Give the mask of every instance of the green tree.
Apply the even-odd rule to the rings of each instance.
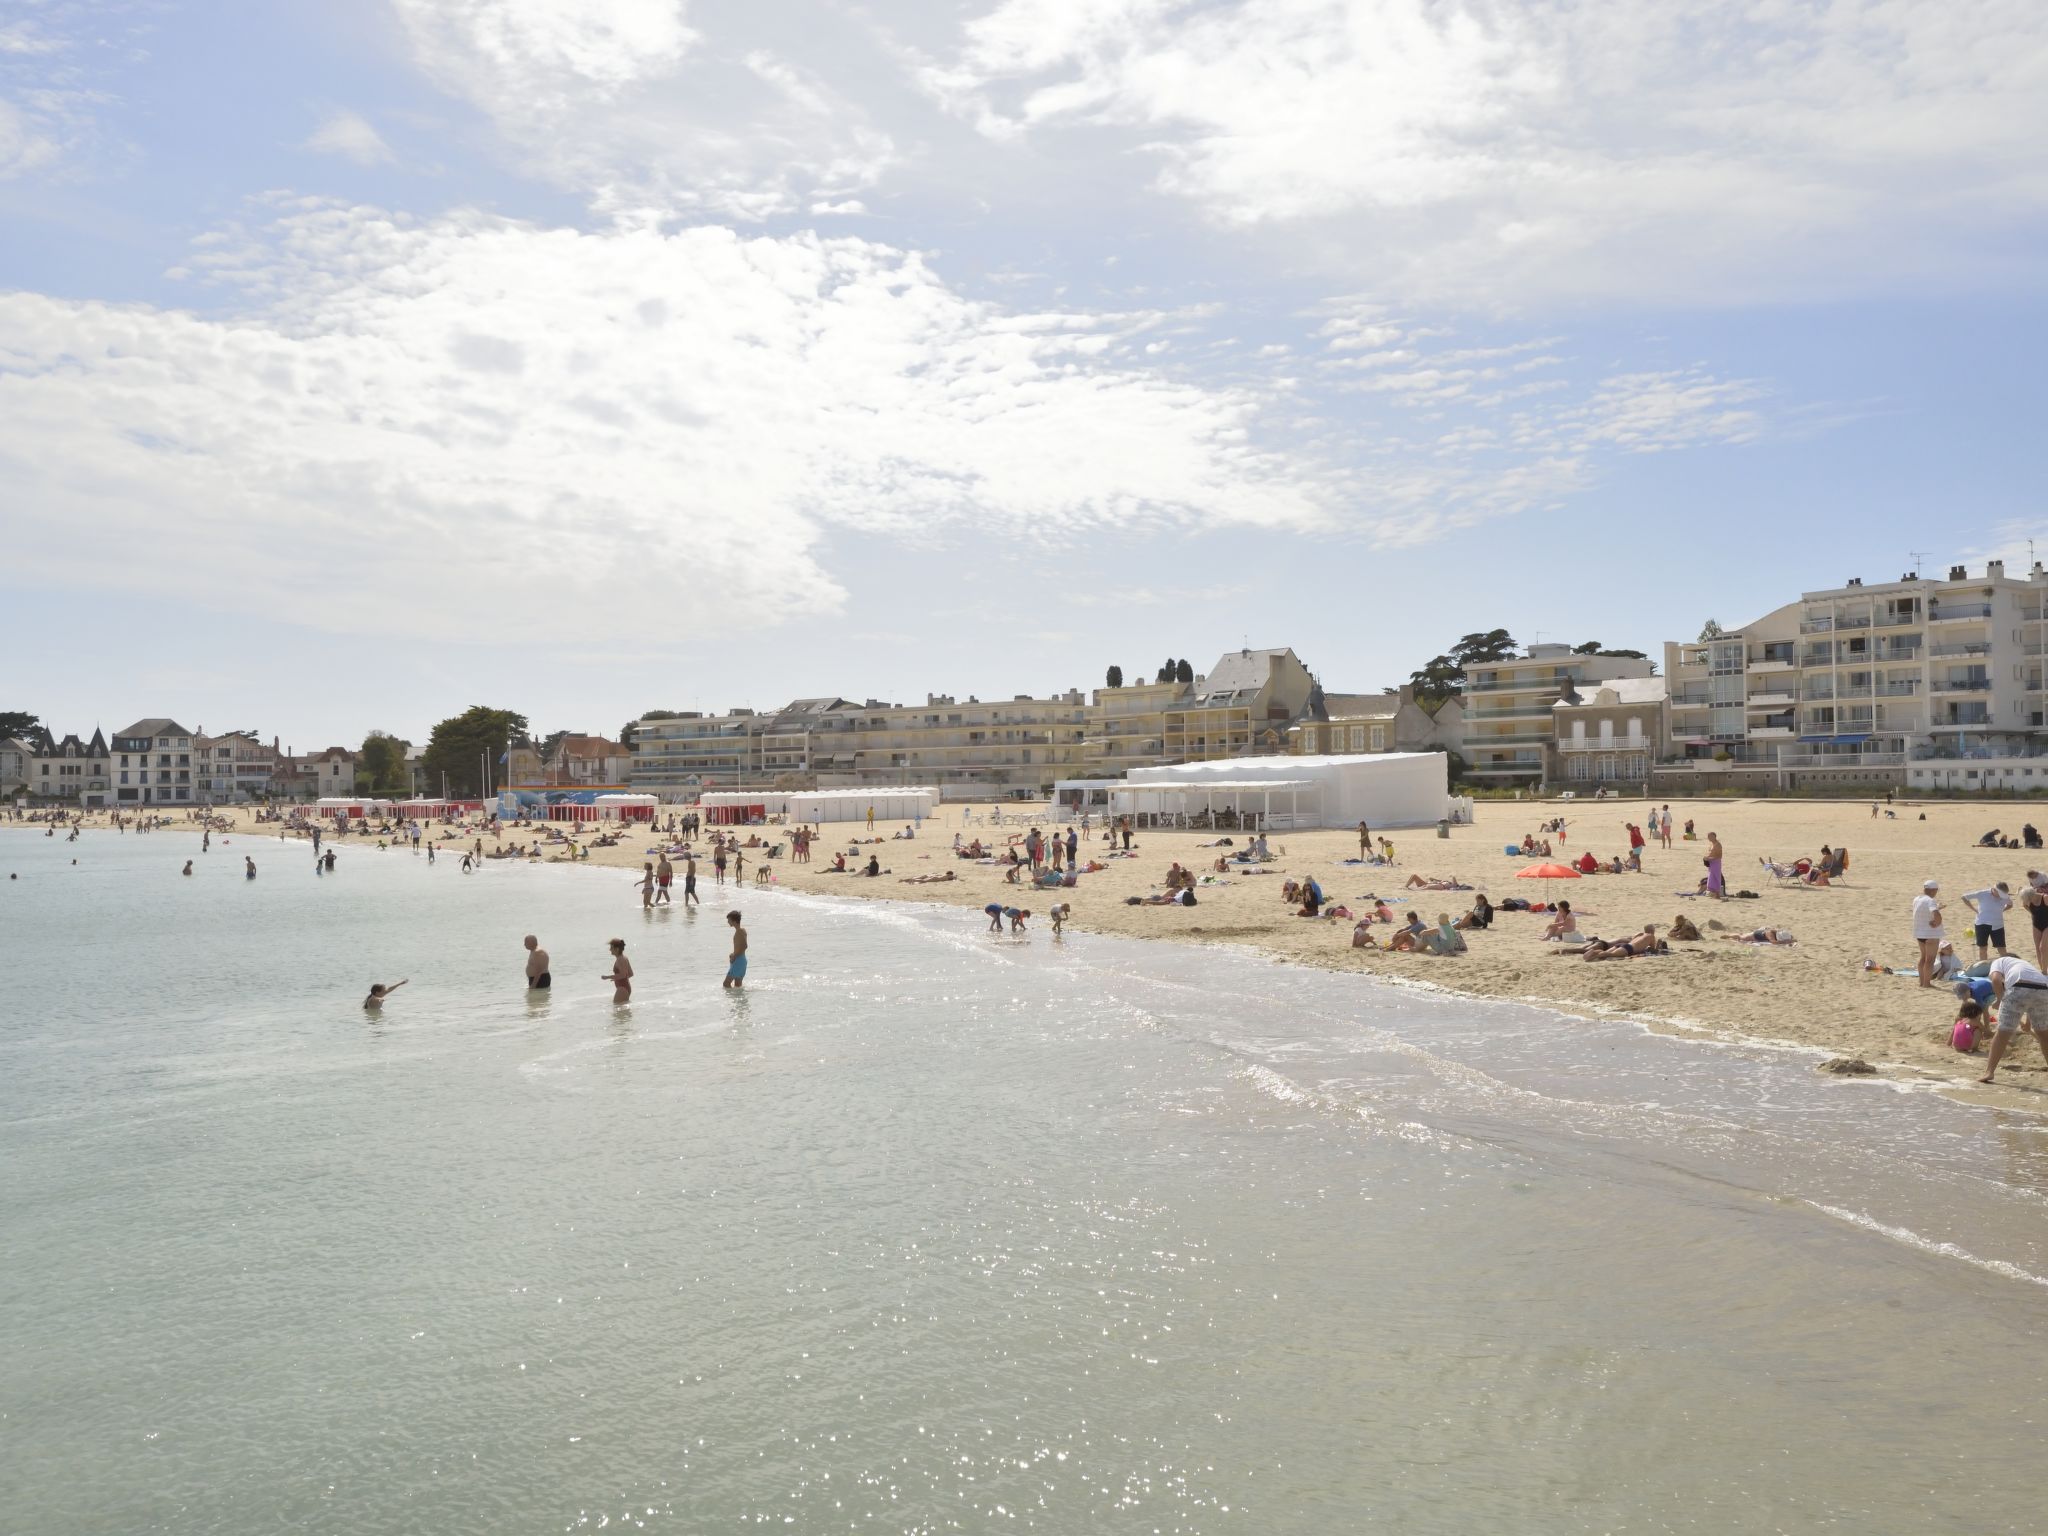
[[[502,776],[502,759],[510,743],[530,731],[527,718],[514,712],[478,705],[435,725],[422,758],[430,787],[437,790],[444,779],[450,793],[471,798],[483,793],[486,771],[494,780]]]
[[[1110,665],[1107,670],[1105,681],[1108,688],[1117,689],[1123,686],[1124,678],[1122,670],[1118,665]]]
[[[1186,658],[1181,658],[1175,668],[1174,680],[1181,684],[1191,684],[1194,679],[1194,673],[1190,663]]]
[[[0,711],[0,738],[18,738],[33,744],[35,736],[41,732],[42,726],[39,716],[32,713],[17,711]]]
[[[374,795],[406,794],[411,790],[404,758],[409,744],[381,730],[371,730],[357,753],[356,786],[359,792]]]
[[[1466,634],[1444,654],[1434,658],[1411,675],[1418,701],[1432,709],[1461,688],[1469,667],[1513,658],[1518,645],[1506,629]]]

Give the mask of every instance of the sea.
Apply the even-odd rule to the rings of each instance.
[[[975,910],[707,887],[703,908],[643,910],[631,871],[440,860],[346,845],[325,875],[302,842],[89,831],[77,841],[0,831],[0,1528],[35,1533],[905,1532],[1204,1533],[2039,1532],[2048,1521],[2048,1123],[1884,1081],[1834,1079],[1807,1052],[1653,1033],[1636,1024],[1394,986],[1224,949],[1044,932],[992,936]],[[754,959],[744,994],[722,991],[729,906],[743,909]],[[638,974],[631,1005],[611,1004],[606,942],[622,937]],[[524,991],[522,935],[552,952],[553,992]],[[1854,1008],[1855,980],[1787,1007]],[[404,981],[379,1015],[360,1006],[370,983]]]

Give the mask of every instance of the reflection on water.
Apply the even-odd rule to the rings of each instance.
[[[88,837],[61,857],[1,840],[0,931],[30,956],[0,1038],[0,1201],[10,1253],[0,1447],[11,1527],[102,1531],[644,1529],[1179,1531],[2034,1530],[2033,1479],[1980,1473],[2031,1465],[2041,1326],[2043,1135],[2026,1120],[1818,1078],[1793,1054],[1707,1048],[1507,1005],[1421,997],[1229,953],[1067,936],[988,940],[975,914],[748,894],[754,964],[745,993],[722,992],[726,925],[655,909],[615,873],[350,855],[322,879],[243,883],[232,846],[180,879],[183,840]],[[637,971],[634,1002],[616,1010],[598,969],[622,929]],[[524,932],[553,952],[556,992],[522,993]],[[413,977],[378,1018],[359,1010],[363,971]]]

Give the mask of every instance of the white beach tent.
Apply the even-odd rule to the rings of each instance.
[[[1132,769],[1125,784],[1111,791],[1111,814],[1202,814],[1205,810],[1251,812],[1272,827],[1350,827],[1365,819],[1374,828],[1430,825],[1447,816],[1450,805],[1447,756],[1441,753],[1389,753],[1352,755],[1250,757]]]
[[[832,822],[865,821],[871,806],[877,827],[911,824],[936,815],[940,791],[931,787],[877,786],[870,788],[841,788],[791,792],[784,796],[784,809],[791,822],[821,824]]]
[[[393,803],[387,799],[350,796],[346,797],[321,797],[314,802],[314,814],[324,817],[345,816],[352,819],[360,819],[389,812]]]
[[[658,812],[659,802],[657,795],[642,793],[614,793],[597,795],[593,801],[600,819],[613,820],[652,821]]]

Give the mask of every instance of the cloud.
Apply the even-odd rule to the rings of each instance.
[[[968,23],[954,49],[919,72],[927,93],[992,139],[1062,144],[1077,134],[1103,135],[1154,164],[1156,189],[1239,231],[1293,230],[1291,251],[1369,276],[1386,292],[1488,306],[1554,296],[1734,300],[1836,292],[1928,275],[1966,282],[1995,263],[1996,237],[2038,228],[2048,195],[2048,11],[2028,0],[1869,0],[1731,5],[1722,0],[1623,0],[1592,8],[1567,0],[1231,0],[1004,0]]]
[[[691,28],[681,0],[392,0],[417,63],[431,78],[481,111],[523,168],[585,197],[596,211],[638,224],[703,213],[750,221],[851,200],[850,194],[873,185],[899,158],[891,137],[876,126],[860,100],[775,48],[746,44],[746,31],[779,34],[775,13],[731,12],[714,50]]]
[[[9,564],[22,580],[180,594],[256,616],[425,640],[515,634],[524,642],[574,645],[656,637],[699,606],[758,625],[834,606],[841,593],[818,553],[830,529],[903,537],[946,526],[1028,542],[1069,539],[1096,529],[1324,528],[1331,518],[1313,478],[1258,445],[1262,399],[1253,391],[1180,382],[1126,360],[1148,317],[1015,313],[961,297],[915,255],[855,239],[745,239],[724,228],[586,233],[467,214],[423,223],[360,208],[297,201],[264,229],[223,231],[197,249],[190,266],[227,291],[222,314],[0,294],[0,503],[13,509]]]
[[[26,111],[4,98],[0,98],[0,181],[24,176],[51,165],[60,153],[59,140]]]
[[[364,167],[390,162],[394,157],[389,147],[374,127],[360,115],[348,110],[338,110],[328,115],[306,142],[305,147],[316,152],[340,155]]]

